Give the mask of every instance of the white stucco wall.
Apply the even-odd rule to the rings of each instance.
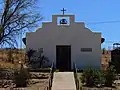
[[[101,33],[95,33],[91,31],[87,28],[86,28],[84,23],[82,22],[74,22],[74,15],[70,15],[70,17],[71,21],[69,26],[58,26],[57,23],[57,16],[62,17],[62,15],[53,15],[52,18],[52,22],[49,22],[43,23],[42,28],[38,29],[36,32],[28,33],[26,35],[26,43],[27,49],[31,48],[34,49],[43,48],[44,52],[44,55],[48,57],[51,61],[54,60],[56,60],[56,45],[71,45],[71,65],[73,65],[73,59],[77,65],[77,68],[82,69],[82,68],[91,67],[100,68],[101,66]],[[92,48],[92,52],[81,52],[81,48]],[[66,16],[68,16],[67,14]]]

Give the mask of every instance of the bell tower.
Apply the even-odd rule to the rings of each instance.
[[[64,8],[60,11],[62,11],[62,15],[52,15],[52,22],[58,25],[69,25],[73,23],[74,23],[74,15],[66,15],[65,12],[66,10]]]

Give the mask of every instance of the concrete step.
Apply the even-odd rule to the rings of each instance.
[[[52,89],[50,90],[76,90],[75,80],[74,77],[74,73],[72,72],[54,72],[53,80],[52,85]]]

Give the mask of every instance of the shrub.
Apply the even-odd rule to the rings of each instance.
[[[31,58],[36,51],[32,49],[29,49],[26,53],[26,54],[28,57],[28,62],[32,61],[31,60]]]
[[[90,68],[83,70],[83,73],[81,78],[80,78],[83,84],[84,82],[86,86],[90,87],[95,86],[100,87],[105,83],[104,72],[103,71],[91,68]]]
[[[28,61],[28,65],[29,65],[33,68],[43,68],[46,63],[48,64],[49,63],[49,59],[44,55],[43,56],[43,51],[41,49],[37,50],[29,49],[29,51],[27,51]],[[48,65],[47,64],[47,66],[48,66]]]
[[[96,70],[95,79],[95,86],[100,87],[102,87],[105,83],[105,81],[104,72],[100,70]]]
[[[26,87],[28,83],[30,78],[30,74],[27,69],[22,68],[19,70],[15,70],[14,75],[14,81],[16,85],[16,87]]]
[[[109,67],[108,67],[106,71],[98,70],[90,68],[84,70],[82,75],[81,78],[80,77],[82,83],[86,83],[84,84],[89,87],[95,86],[99,86],[100,87],[104,85],[104,86],[111,87],[113,83],[113,82],[115,79],[115,74],[114,76],[115,72],[114,68],[115,67],[111,66]]]
[[[91,68],[86,68],[88,69],[83,70],[83,74],[82,74],[81,78],[80,78],[82,83],[85,83],[85,85],[90,87],[95,86],[95,82],[97,75],[97,74],[96,70]]]
[[[113,82],[115,79],[115,71],[114,66],[110,65],[112,66],[108,67],[104,74],[105,80],[105,86],[107,86],[111,87],[113,83]]]

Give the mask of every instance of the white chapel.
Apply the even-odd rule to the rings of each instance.
[[[75,16],[73,15],[67,15],[63,13],[62,15],[52,15],[52,22],[44,22],[42,23],[42,27],[37,30],[35,31],[37,32],[30,32],[26,33],[26,46],[27,50],[30,49],[30,48],[35,50],[42,49],[44,54],[50,61],[48,64],[52,63],[53,59],[54,61],[55,68],[67,70],[73,69],[73,62],[75,62],[78,69],[83,69],[88,67],[97,68],[101,68],[101,33],[99,32],[92,32],[89,28],[85,27],[85,23],[83,22],[75,22]]]

